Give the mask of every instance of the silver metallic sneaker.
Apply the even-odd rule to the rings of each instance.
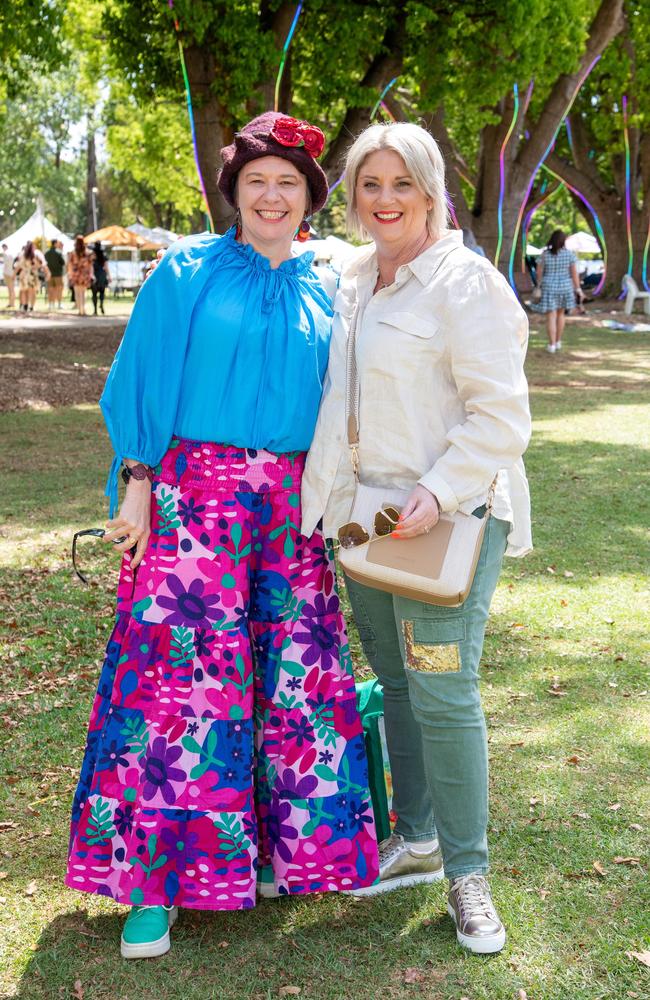
[[[461,945],[475,953],[486,954],[498,952],[503,949],[506,939],[506,933],[492,901],[487,879],[481,874],[474,873],[452,879],[450,887],[447,909],[456,926],[457,940]]]
[[[393,833],[390,837],[379,844],[379,865],[380,881],[374,885],[351,891],[351,895],[358,897],[372,896],[392,891],[399,888],[434,882],[442,879],[444,875],[442,858],[437,841],[433,850],[425,854],[415,853],[412,846],[405,843],[403,836]]]

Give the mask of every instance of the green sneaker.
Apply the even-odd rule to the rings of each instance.
[[[162,955],[169,951],[171,945],[169,931],[177,919],[178,913],[178,907],[153,906],[133,906],[124,927],[121,939],[121,956],[128,959],[156,957]]]

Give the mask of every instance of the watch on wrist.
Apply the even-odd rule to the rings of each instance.
[[[124,465],[121,473],[124,483],[128,485],[129,481],[133,479],[140,481],[147,479],[151,482],[153,481],[153,470],[152,468],[141,463],[138,463],[132,466],[128,466]]]

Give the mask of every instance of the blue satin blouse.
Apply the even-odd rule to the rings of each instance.
[[[307,450],[312,440],[327,365],[332,315],[331,299],[312,266],[313,254],[308,252],[284,262],[276,269],[251,246],[236,242],[234,227],[222,237],[206,234],[188,237],[173,245],[141,289],[99,402],[115,452],[106,491],[112,517],[117,509],[117,476],[124,457],[155,467],[160,462],[173,436],[278,452]]]

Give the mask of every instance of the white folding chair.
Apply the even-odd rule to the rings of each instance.
[[[636,298],[643,300],[644,313],[650,316],[650,292],[640,290],[634,278],[627,274],[623,276],[622,285],[626,295],[624,310],[625,314],[629,316],[632,312]]]

